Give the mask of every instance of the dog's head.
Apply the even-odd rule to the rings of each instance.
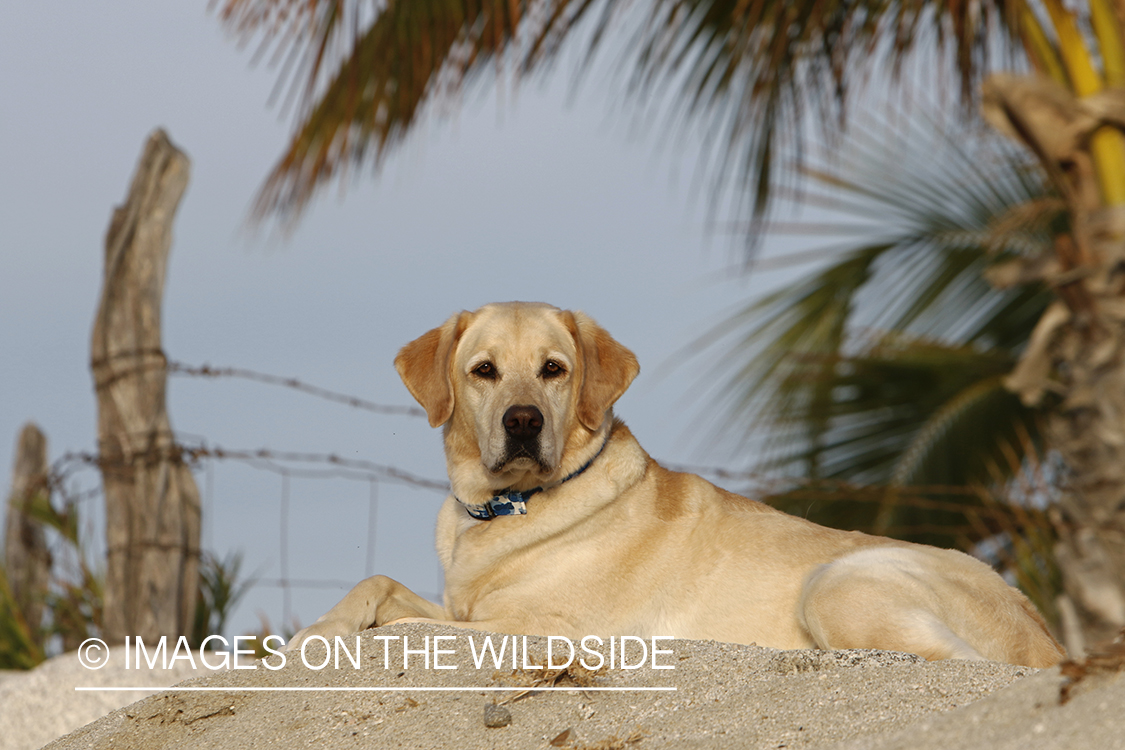
[[[510,487],[521,490],[559,478],[575,468],[567,465],[566,456],[579,454],[587,443],[609,428],[610,410],[640,370],[635,356],[585,314],[536,303],[501,303],[454,315],[446,323],[403,347],[394,363],[406,386],[426,411],[432,427],[444,425],[450,475],[484,489]]]

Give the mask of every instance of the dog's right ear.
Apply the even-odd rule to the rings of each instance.
[[[449,420],[453,412],[454,398],[450,369],[452,355],[456,344],[468,323],[469,313],[463,312],[451,317],[445,324],[426,333],[403,347],[395,358],[395,368],[410,392],[425,410],[431,427],[438,427]]]

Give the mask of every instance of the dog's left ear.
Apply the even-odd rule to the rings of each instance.
[[[438,427],[449,420],[453,412],[454,398],[450,369],[452,355],[457,341],[467,326],[470,313],[463,312],[453,316],[440,327],[430,331],[403,347],[395,358],[395,368],[410,392],[425,410],[431,427]]]
[[[564,321],[575,337],[579,354],[582,382],[577,408],[577,415],[581,423],[590,430],[596,430],[602,425],[607,411],[622,395],[639,372],[639,365],[634,354],[618,342],[603,328],[582,312],[563,311]]]

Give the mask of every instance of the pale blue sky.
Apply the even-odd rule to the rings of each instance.
[[[744,468],[752,459],[701,455],[708,418],[689,394],[710,363],[700,357],[664,375],[670,357],[763,282],[741,280],[725,270],[736,256],[731,238],[705,232],[707,189],[698,179],[694,142],[658,148],[663,130],[637,135],[605,75],[590,75],[575,101],[568,101],[569,67],[498,99],[496,86],[485,86],[451,117],[427,122],[375,181],[365,176],[343,195],[328,189],[287,241],[242,233],[252,195],[281,151],[290,124],[266,103],[276,77],[228,39],[203,2],[6,3],[0,11],[0,484],[8,488],[15,436],[25,420],[35,420],[48,435],[52,459],[69,450],[94,450],[95,408],[88,367],[89,335],[101,277],[102,240],[112,207],[121,202],[147,133],[161,125],[192,160],[192,179],[179,213],[166,290],[164,345],[170,359],[235,366],[284,375],[385,403],[413,403],[390,364],[399,347],[456,311],[496,300],[529,299],[587,311],[638,354],[643,372],[617,408],[653,456],[675,462],[702,461]],[[174,378],[170,387],[170,415],[175,430],[226,447],[333,453],[398,466],[429,477],[444,478],[439,434],[420,419],[383,417],[246,382]],[[294,480],[291,486],[290,576],[358,580],[365,572],[369,488],[365,482]],[[280,477],[225,461],[196,475],[209,510],[205,543],[218,554],[243,549],[246,571],[278,577]],[[382,482],[374,569],[429,595],[441,585],[431,534],[440,495]],[[282,610],[280,590],[260,586],[245,598],[229,632],[255,630],[260,610],[279,628]],[[292,611],[307,625],[343,595],[341,590],[295,590]],[[79,487],[97,486],[96,473],[79,473]]]

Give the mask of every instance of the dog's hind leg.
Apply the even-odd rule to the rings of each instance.
[[[817,569],[806,581],[798,612],[802,623],[819,648],[842,649],[884,649],[918,654],[929,660],[946,659],[984,659],[981,653],[941,615],[958,604],[912,549],[890,547],[861,550]]]

